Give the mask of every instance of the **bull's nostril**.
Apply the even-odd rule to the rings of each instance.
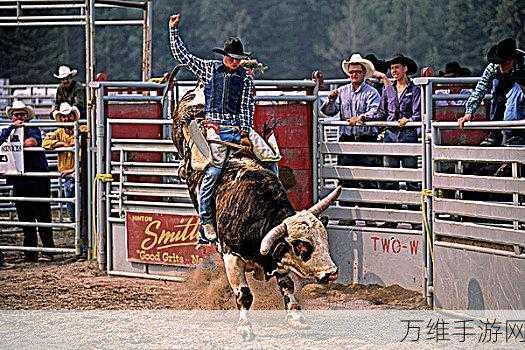
[[[338,274],[336,270],[335,272],[327,273],[326,272],[320,280],[319,278],[319,283],[323,284],[327,284],[328,283],[333,282],[338,278]]]
[[[336,272],[332,273],[328,276],[328,280],[332,282],[336,280],[337,280],[338,276],[337,270]]]

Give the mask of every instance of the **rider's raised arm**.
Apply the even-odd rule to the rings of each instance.
[[[170,45],[173,56],[182,64],[184,64],[197,76],[199,80],[204,81],[208,81],[207,77],[211,77],[213,65],[213,61],[199,58],[189,53],[180,37],[178,28],[170,28]]]

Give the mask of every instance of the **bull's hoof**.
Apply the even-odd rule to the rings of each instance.
[[[285,319],[287,323],[288,326],[294,329],[309,329],[310,325],[306,323],[306,321],[303,315],[296,311],[288,313]]]
[[[244,324],[246,325],[240,325],[237,327],[237,331],[241,337],[243,341],[251,341],[255,339],[255,335],[252,329],[251,325],[247,324],[249,325]]]

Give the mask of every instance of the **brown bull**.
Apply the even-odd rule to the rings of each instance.
[[[294,284],[288,273],[293,272],[304,278],[315,278],[318,282],[326,283],[337,279],[337,268],[329,254],[327,232],[323,224],[318,217],[340,194],[342,189],[338,188],[320,202],[308,210],[296,213],[293,209],[286,192],[276,175],[251,158],[232,158],[225,164],[222,177],[216,188],[216,218],[218,238],[218,249],[221,253],[229,283],[234,293],[237,306],[240,311],[238,329],[244,340],[252,339],[254,335],[248,317],[248,311],[252,305],[253,297],[246,279],[246,272],[253,272],[255,278],[268,280],[275,277],[283,297],[287,313],[286,320],[290,326],[305,327],[304,318],[299,311],[300,307],[294,295]],[[203,107],[204,99],[201,89],[198,88],[184,95],[173,114],[173,141],[184,160],[184,168],[180,173],[186,180],[194,206],[198,209],[197,201],[202,172],[192,169],[191,152],[192,143],[189,139],[188,125],[191,120],[204,117]]]

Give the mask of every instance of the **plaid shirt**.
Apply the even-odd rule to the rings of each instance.
[[[170,43],[172,54],[181,64],[185,64],[197,77],[201,81],[206,85],[211,81],[217,65],[221,61],[213,60],[205,60],[197,57],[188,52],[176,28],[170,28]],[[254,85],[251,77],[247,76],[244,81],[244,86],[241,98],[241,111],[239,114],[223,113],[216,113],[206,112],[206,120],[218,123],[222,125],[239,125],[241,130],[248,131],[253,125],[253,118],[255,105],[253,91]]]
[[[352,84],[345,85],[337,89],[339,93],[337,99],[333,101],[329,100],[325,101],[321,107],[322,112],[333,120],[337,120],[336,114],[339,113],[339,120],[347,120],[354,116],[364,115],[366,119],[372,117],[377,111],[379,105],[380,97],[376,89],[364,82],[354,91]],[[376,136],[379,128],[367,126],[348,126],[339,127],[339,133],[354,136]]]
[[[492,83],[498,71],[498,64],[491,63],[485,69],[480,80],[477,84],[474,90],[467,101],[465,105],[465,114],[473,114],[479,107],[485,95],[492,87]]]

